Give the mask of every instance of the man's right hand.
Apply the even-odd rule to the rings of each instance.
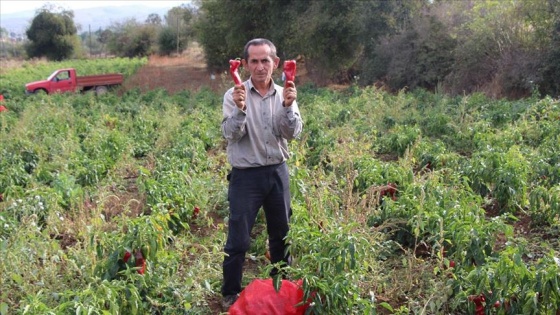
[[[239,85],[235,85],[234,87],[233,94],[233,98],[234,102],[239,109],[244,111],[246,108],[245,102],[246,98],[245,84],[241,84]]]

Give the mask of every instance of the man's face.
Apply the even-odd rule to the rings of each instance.
[[[273,58],[270,55],[270,47],[267,45],[259,45],[257,46],[253,45],[248,48],[248,60],[242,60],[244,68],[248,69],[250,73],[252,80],[254,84],[266,84],[270,83],[273,71],[278,67],[279,61],[279,57]]]

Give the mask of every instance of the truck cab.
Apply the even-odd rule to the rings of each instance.
[[[45,80],[37,81],[26,84],[26,94],[31,94],[39,92],[44,92],[48,94],[55,93],[74,92],[77,86],[76,81],[76,71],[72,67],[67,69],[60,69],[55,71]]]

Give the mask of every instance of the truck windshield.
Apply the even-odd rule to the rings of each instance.
[[[58,70],[56,71],[55,71],[46,79],[49,81],[50,81],[58,74]]]

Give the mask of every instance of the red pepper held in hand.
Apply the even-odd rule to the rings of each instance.
[[[288,60],[284,61],[283,69],[285,78],[285,86],[288,81],[295,81],[296,71],[296,61],[294,60]]]
[[[233,59],[229,61],[230,67],[230,73],[234,81],[235,85],[241,85],[242,83],[242,81],[238,71],[238,69],[241,64],[241,60],[237,59]]]

